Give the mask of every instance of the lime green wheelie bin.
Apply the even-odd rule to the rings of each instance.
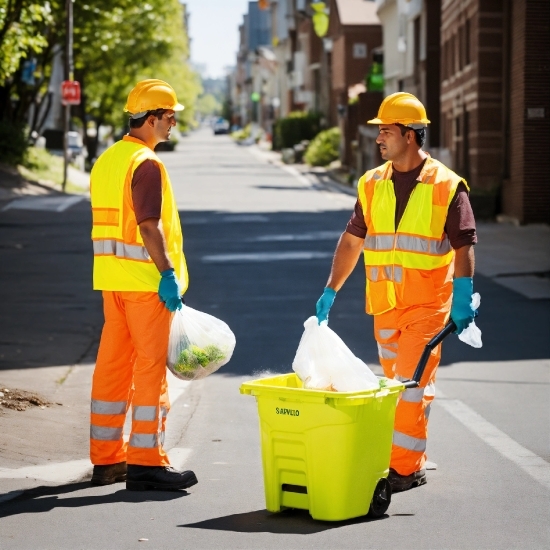
[[[268,511],[278,512],[286,508],[305,509],[316,520],[339,521],[367,515],[380,518],[386,511],[391,501],[391,489],[388,478],[396,406],[400,393],[407,388],[417,387],[432,349],[457,327],[451,322],[427,344],[412,379],[404,382],[383,378],[380,389],[354,392],[337,392],[305,389],[296,374],[287,374],[246,382],[241,385],[240,393],[256,396],[259,416],[266,507]]]
[[[241,393],[255,396],[258,403],[266,506],[268,511],[277,512],[288,507],[308,510],[313,519],[335,521],[362,516],[368,513],[377,517],[385,513],[391,498],[391,490],[386,479],[388,475],[396,404],[399,394],[405,388],[400,382],[384,379],[385,387],[378,390],[355,392],[335,392],[304,389],[299,378],[293,373],[243,383],[240,389]]]

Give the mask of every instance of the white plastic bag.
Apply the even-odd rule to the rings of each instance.
[[[235,336],[226,323],[210,315],[183,305],[182,309],[175,312],[171,325],[169,340],[167,364],[170,371],[177,377],[184,380],[197,380],[205,377],[214,372],[229,361],[233,353],[236,342]]]
[[[335,332],[330,329],[326,323],[319,325],[316,317],[312,316],[304,324],[305,330],[300,341],[292,367],[302,382],[305,388],[345,392],[360,391],[380,388],[379,380],[363,361],[356,357]]]
[[[466,329],[465,329],[457,336],[461,341],[475,348],[482,348],[481,332],[475,323],[475,320],[473,320]],[[472,296],[472,306],[474,310],[478,309],[480,305],[480,294],[475,292]]]

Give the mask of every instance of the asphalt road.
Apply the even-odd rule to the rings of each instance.
[[[1,548],[205,548],[374,548],[539,549],[550,547],[549,338],[550,328],[548,300],[530,300],[479,275],[474,283],[483,300],[478,324],[483,332],[484,348],[472,350],[453,336],[445,343],[438,378],[438,393],[430,418],[429,458],[439,466],[428,474],[428,485],[394,496],[387,514],[380,520],[359,519],[335,523],[314,521],[302,510],[271,514],[265,511],[256,403],[252,397],[239,395],[240,383],[267,373],[289,373],[305,320],[312,315],[328,274],[335,244],[353,209],[354,197],[315,186],[261,159],[248,148],[235,146],[229,138],[202,130],[185,139],[177,152],[163,154],[180,208],[191,281],[186,304],[224,319],[237,335],[237,346],[231,362],[210,378],[190,385],[171,411],[172,441],[182,452],[181,464],[196,471],[200,484],[183,493],[130,493],[121,485],[92,489],[86,482],[37,489],[0,506]],[[94,348],[102,322],[99,296],[90,291],[89,219],[88,204],[83,201],[62,212],[2,212],[0,222],[3,244],[0,295],[2,301],[0,363],[3,369],[71,364]],[[335,301],[329,324],[358,356],[378,370],[371,319],[363,313],[364,275],[359,265]],[[15,275],[27,269],[36,282],[21,290]],[[51,245],[38,249],[32,235],[41,231]],[[24,246],[35,250],[30,262],[20,254]],[[51,337],[62,339],[58,347],[46,344]],[[20,339],[24,326],[29,326],[29,339]]]

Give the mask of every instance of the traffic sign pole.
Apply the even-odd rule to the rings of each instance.
[[[73,66],[73,0],[66,0],[66,41],[65,64],[65,77],[67,81],[74,81]],[[65,101],[64,114],[64,167],[62,187],[62,191],[65,192],[67,180],[68,166],[68,149],[69,151],[68,135],[70,124],[70,115],[71,103]]]

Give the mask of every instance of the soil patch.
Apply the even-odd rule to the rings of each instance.
[[[46,399],[46,398],[36,393],[22,390],[7,388],[0,384],[0,409],[5,408],[19,411],[23,411],[30,407],[35,406],[44,408],[53,404]]]

